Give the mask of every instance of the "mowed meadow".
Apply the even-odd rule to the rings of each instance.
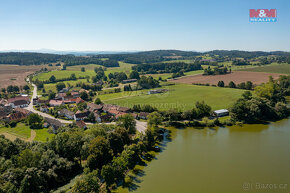
[[[272,63],[274,64],[264,66],[256,67],[252,68],[240,69],[242,71],[259,72],[277,73],[286,74],[290,74],[290,64],[284,63],[285,64]]]
[[[68,66],[66,70],[62,70],[52,71],[45,73],[38,74],[38,75],[33,78],[33,80],[39,79],[37,80],[42,81],[48,80],[53,74],[57,79],[66,78],[67,78],[71,76],[71,74],[75,74],[77,78],[79,77],[83,77],[87,76],[91,77],[97,74],[95,73],[94,69],[97,67],[102,67],[104,66],[94,64],[90,64],[88,65],[82,65],[72,66]],[[122,62],[119,62],[120,67],[114,67],[106,68],[105,74],[108,75],[109,73],[120,72],[125,72],[128,76],[131,71],[131,67],[135,65]],[[82,72],[81,69],[83,67],[85,68],[85,72]]]
[[[238,98],[240,98],[244,90],[235,89],[227,88],[213,87],[201,86],[182,84],[175,84],[177,85],[165,86],[161,87],[170,91],[160,94],[154,94],[150,95],[145,91],[120,93],[103,95],[98,95],[103,101],[105,103],[116,104],[121,106],[132,107],[139,104],[142,105],[151,105],[161,110],[177,109],[182,110],[188,110],[194,107],[197,101],[203,101],[212,107],[213,110],[225,108],[229,108]]]

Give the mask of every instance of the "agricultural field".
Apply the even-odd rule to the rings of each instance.
[[[28,75],[32,74],[40,69],[45,67],[49,69],[54,69],[57,67],[49,67],[46,65],[26,66],[10,65],[0,64],[0,88],[5,88],[10,85],[22,86],[26,84],[25,80]]]
[[[202,86],[189,85],[185,84],[175,84],[177,85],[165,86],[161,87],[170,91],[160,94],[156,94],[148,95],[146,91],[141,92],[129,95],[123,93],[119,93],[115,95],[109,95],[106,99],[106,95],[100,96],[104,103],[116,104],[122,106],[131,107],[138,104],[142,105],[147,104],[151,105],[161,110],[178,109],[182,110],[186,110],[190,109],[194,106],[197,101],[204,101],[211,106],[213,110],[224,108],[228,108],[240,97],[244,90],[225,88],[212,87]]]
[[[179,83],[183,83],[190,84],[194,83],[209,84],[214,84],[216,85],[219,81],[223,81],[226,85],[231,81],[232,81],[237,84],[243,82],[250,81],[254,83],[255,84],[260,84],[268,81],[269,80],[269,76],[271,76],[275,79],[279,78],[280,74],[276,73],[253,72],[239,71],[235,71],[231,73],[223,75],[218,75],[204,76],[201,74],[192,76],[188,76],[184,77],[174,80],[170,80],[170,82]]]
[[[103,66],[92,64],[88,64],[90,65],[82,65],[72,66],[68,66],[66,70],[61,70],[53,71],[45,73],[38,74],[37,76],[33,77],[33,80],[39,79],[37,80],[42,81],[48,80],[53,74],[57,79],[66,78],[67,78],[71,76],[71,74],[75,74],[77,78],[78,77],[83,77],[87,76],[91,77],[95,75],[96,75],[94,68],[98,67],[102,67]],[[125,72],[128,76],[131,71],[131,67],[135,65],[122,62],[119,62],[120,66],[121,67],[111,67],[106,69],[105,74],[108,75],[109,73],[120,72]],[[85,72],[81,72],[81,68],[84,67],[86,71]]]
[[[12,138],[14,139],[19,138],[24,139],[28,139],[30,136],[31,132],[30,128],[23,123],[18,123],[16,127],[12,128],[8,127],[5,127],[0,125],[0,135],[3,134],[9,138],[12,139]]]
[[[290,74],[290,64],[278,64],[277,63],[273,64],[264,66],[251,68],[240,69],[238,69],[242,71],[257,72],[262,72],[277,73],[286,74]]]

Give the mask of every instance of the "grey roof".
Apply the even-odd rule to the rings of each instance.
[[[63,124],[59,121],[55,119],[47,118],[45,116],[45,121],[48,123],[50,123],[48,124],[56,127],[61,127],[62,125]]]
[[[226,113],[230,112],[226,109],[222,109],[214,111],[214,113],[218,113],[216,114],[222,113]]]
[[[64,109],[60,110],[61,115],[62,114],[65,114],[70,116],[74,116],[74,112],[71,111],[67,109]]]

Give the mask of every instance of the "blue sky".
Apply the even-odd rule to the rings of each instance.
[[[164,49],[174,49],[204,51],[216,49],[261,50],[269,51],[276,50],[290,51],[290,1],[283,0],[188,0],[0,0],[0,50],[34,50],[41,49],[95,51],[122,51]],[[274,23],[249,23],[249,12],[250,8],[259,9],[277,9],[278,21]]]

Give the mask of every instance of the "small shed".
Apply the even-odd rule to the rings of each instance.
[[[229,115],[229,111],[226,109],[222,109],[214,111],[213,115],[214,113],[214,116],[220,117],[227,116]]]

